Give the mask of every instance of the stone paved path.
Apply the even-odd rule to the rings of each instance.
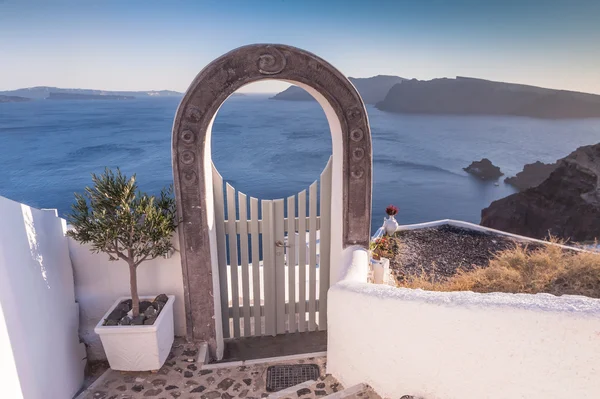
[[[202,359],[197,360],[199,348],[176,339],[168,359],[163,367],[157,373],[145,372],[121,372],[109,370],[76,399],[136,399],[141,398],[174,399],[231,399],[235,398],[252,399],[265,398],[270,394],[266,392],[266,372],[268,367],[274,364],[293,364],[306,363],[317,364],[322,372],[320,378],[311,385],[285,397],[308,399],[318,398],[343,389],[333,377],[325,375],[326,357],[321,357],[300,359],[277,362],[250,364],[251,362],[228,367],[212,368],[211,364],[203,368]]]

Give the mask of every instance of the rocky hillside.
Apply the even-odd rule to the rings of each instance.
[[[600,144],[580,147],[580,148],[558,162],[558,166],[547,179],[537,186],[494,202],[482,212],[481,225],[536,238],[545,238],[550,233],[561,238],[576,241],[584,241],[600,239]]]
[[[554,119],[600,117],[600,95],[596,95],[560,90],[547,89],[531,86],[490,81],[479,79],[459,77],[455,79],[444,78],[427,81],[407,80],[393,86],[383,101],[375,106],[384,111],[403,113],[471,115],[507,115]]]
[[[517,173],[516,176],[505,178],[505,183],[509,184],[521,191],[537,186],[547,179],[554,170],[558,167],[558,163],[547,164],[539,161],[525,165],[522,171]]]
[[[365,103],[370,104],[375,104],[383,100],[392,86],[403,81],[405,79],[395,76],[379,75],[368,78],[349,78],[359,92]],[[277,100],[300,101],[307,101],[314,100],[314,98],[304,90],[296,86],[290,86],[289,88],[271,98]]]

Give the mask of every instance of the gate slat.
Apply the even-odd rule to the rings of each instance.
[[[298,286],[299,292],[299,307],[298,312],[299,316],[298,323],[298,331],[303,333],[306,329],[306,264],[307,266],[306,251],[306,190],[302,190],[298,195],[298,225],[299,241],[298,246],[299,254],[298,258],[299,276],[299,282]]]
[[[318,308],[319,314],[319,330],[327,330],[327,298],[330,281],[330,258],[331,212],[331,198],[332,176],[332,158],[330,157],[326,167],[320,177],[320,238],[319,273],[319,304]]]
[[[287,258],[288,286],[288,332],[295,333],[297,329],[295,305],[296,301],[296,257],[296,220],[295,216],[296,212],[295,207],[295,196],[290,196],[287,200],[287,226],[286,230],[288,239]]]
[[[242,270],[242,282],[243,314],[243,325],[244,327],[243,336],[251,336],[250,298],[249,269],[248,262],[249,264],[248,241],[247,204],[247,196],[241,192],[238,192],[239,222],[240,220],[239,227],[241,260]]]
[[[317,226],[316,222],[317,206],[317,182],[315,181],[309,188],[309,247],[310,251],[309,266],[309,310],[309,323],[308,327],[309,331],[316,331],[316,308],[315,304],[316,290],[316,234]]]
[[[272,230],[274,225],[272,220],[273,212],[273,201],[261,200],[262,209],[263,231],[262,241],[263,247],[263,262],[264,284],[265,318],[265,334],[270,335],[276,335],[276,314],[275,301],[276,297],[275,290],[274,251],[273,238]]]
[[[275,270],[276,298],[276,314],[277,333],[282,334],[286,332],[285,319],[286,319],[285,308],[285,271],[284,256],[285,246],[275,246]],[[274,204],[274,230],[275,236],[273,242],[284,242],[284,200],[282,199],[273,200]]]
[[[250,226],[251,234],[252,258],[253,296],[254,322],[254,330],[253,335],[258,336],[262,335],[262,325],[260,313],[261,306],[260,261],[259,243],[258,210],[258,199],[250,197],[250,214],[251,222]]]
[[[240,337],[239,294],[238,271],[237,231],[236,230],[236,212],[235,189],[228,183],[226,184],[227,198],[227,205],[228,213],[227,228],[229,239],[229,244],[231,288],[233,315],[233,336],[237,338]]]
[[[215,211],[215,224],[217,240],[217,246],[219,278],[220,298],[222,318],[222,323],[223,335],[226,339],[230,337],[229,318],[228,280],[227,275],[227,258],[226,239],[224,215],[224,206],[223,179],[213,164],[212,166],[213,186],[213,192]]]

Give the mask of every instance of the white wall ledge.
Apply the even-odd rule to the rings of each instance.
[[[550,312],[561,312],[600,316],[600,299],[591,298],[583,296],[571,295],[557,296],[545,293],[534,294],[518,293],[480,293],[469,291],[456,291],[448,292],[430,291],[419,289],[399,288],[390,286],[350,281],[341,281],[330,289],[334,291],[338,290],[381,299],[419,302],[436,305],[452,307],[479,307],[486,308],[495,307]]]

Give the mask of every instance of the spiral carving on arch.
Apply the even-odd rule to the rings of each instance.
[[[363,168],[361,167],[356,167],[351,170],[351,176],[356,179],[359,179],[363,177],[365,172]]]
[[[286,66],[287,62],[284,54],[276,48],[271,46],[267,46],[265,53],[259,56],[258,61],[258,69],[261,74],[268,75],[272,75],[280,73]]]
[[[195,185],[198,181],[198,179],[197,175],[194,171],[190,170],[184,170],[181,175],[184,185],[189,186]]]
[[[194,152],[189,150],[185,150],[180,153],[180,157],[179,158],[182,163],[186,165],[190,165],[194,163],[196,158]]]

